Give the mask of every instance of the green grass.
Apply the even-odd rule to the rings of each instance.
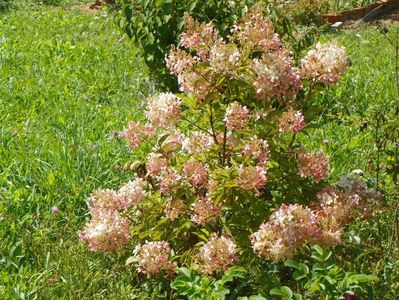
[[[114,187],[127,178],[115,167],[129,159],[124,146],[115,141],[113,131],[122,129],[127,120],[137,115],[141,103],[151,86],[146,80],[146,71],[140,59],[117,29],[111,18],[102,11],[90,13],[67,7],[33,6],[24,5],[1,15],[0,38],[0,202],[0,212],[5,218],[0,223],[0,299],[78,299],[123,298],[134,278],[125,270],[121,276],[113,258],[89,253],[85,246],[78,242],[77,231],[85,221],[86,213],[85,199],[97,187]],[[58,206],[61,212],[57,215],[50,215],[51,206]]]
[[[136,272],[124,266],[124,258],[90,252],[78,241],[77,232],[88,217],[85,200],[94,189],[104,187],[116,187],[127,180],[129,174],[122,172],[116,167],[131,159],[123,144],[115,140],[113,131],[122,129],[128,119],[139,118],[143,100],[153,89],[147,78],[147,72],[138,54],[117,29],[110,16],[102,11],[88,12],[80,10],[71,5],[79,1],[64,1],[58,6],[39,5],[32,2],[15,5],[13,9],[1,14],[0,43],[0,213],[4,218],[0,223],[0,299],[130,299],[134,296],[141,300]],[[325,147],[333,162],[332,179],[358,168],[365,170],[367,176],[374,176],[368,160],[376,159],[372,129],[361,130],[362,124],[370,122],[375,108],[393,105],[395,98],[392,51],[385,39],[377,30],[365,28],[357,32],[345,32],[324,37],[328,39],[334,38],[346,46],[353,66],[339,86],[318,97],[332,113],[322,113],[319,122],[324,125],[312,133],[313,148]],[[366,241],[386,247],[391,233],[389,217],[383,217],[384,235],[379,235],[376,221],[352,227]],[[363,265],[355,246],[350,246],[353,251],[353,267],[381,275],[380,254],[376,260]],[[382,286],[380,293],[391,292],[385,299],[394,299],[394,286]],[[51,206],[58,206],[60,214],[51,215]],[[325,139],[330,141],[329,146],[322,146]]]

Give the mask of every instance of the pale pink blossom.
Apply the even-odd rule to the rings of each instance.
[[[236,180],[237,185],[241,188],[248,191],[253,191],[257,192],[257,191],[265,186],[267,182],[267,178],[265,169],[259,166],[241,166],[238,170],[238,176]]]
[[[164,213],[166,218],[171,221],[178,219],[181,215],[187,212],[188,208],[187,204],[182,200],[178,199],[169,199],[166,204],[164,209]]]
[[[171,74],[173,74],[177,76],[181,74],[186,72],[192,68],[196,62],[194,58],[189,54],[187,52],[180,49],[176,49],[174,45],[169,53],[165,58],[167,68],[170,70]]]
[[[158,96],[155,96],[148,98],[148,106],[146,114],[151,123],[156,127],[171,127],[175,126],[178,121],[180,116],[181,104],[180,99],[171,93],[162,93]]]
[[[165,272],[169,274],[173,273],[175,268],[177,267],[176,263],[175,263],[170,260],[171,250],[172,250],[167,242],[163,241],[150,242],[146,241],[144,245],[137,245],[134,250],[135,259],[137,263],[137,270],[142,273],[147,275],[149,277],[160,275],[160,273]]]
[[[279,120],[279,131],[284,133],[291,132],[297,133],[298,132],[302,131],[305,127],[305,121],[301,111],[295,111],[292,109],[289,110],[283,113]]]
[[[233,76],[237,76],[237,69],[239,65],[239,61],[241,57],[241,53],[235,44],[227,44],[223,42],[215,43],[210,50],[209,55],[209,60],[210,66],[214,72],[219,73],[229,73]]]
[[[234,34],[234,38],[238,40],[243,46],[249,47],[256,51],[257,49],[266,53],[270,51],[276,51],[281,47],[281,43],[278,34],[275,33],[272,22],[264,17],[263,13],[264,9],[261,5],[262,4],[258,4],[253,7],[249,13],[244,16],[236,25],[233,30]]]
[[[331,86],[337,83],[339,80],[345,73],[348,67],[348,60],[344,48],[337,45],[336,43],[332,42],[333,43],[322,44],[318,43],[314,49],[310,50],[301,63],[302,67],[301,72],[302,77],[312,80],[314,82],[322,82]]]
[[[302,246],[308,242],[313,241],[315,237],[320,236],[320,230],[316,218],[316,214],[311,210],[296,204],[294,205],[286,205],[284,204],[272,214],[267,222],[262,224],[258,231],[251,235],[251,241],[254,251],[260,256],[274,261],[278,261],[291,258],[293,257],[298,247]]]
[[[99,214],[103,211],[114,211],[112,210],[119,211],[124,210],[128,208],[132,205],[131,201],[123,198],[119,195],[117,191],[110,189],[101,189],[103,190],[98,190],[92,193],[88,200],[88,206],[91,213],[93,215]]]
[[[297,160],[299,172],[300,176],[304,178],[311,177],[313,181],[317,183],[322,180],[326,178],[328,174],[329,162],[328,158],[322,150],[315,152],[307,152],[303,149],[297,154]]]
[[[177,192],[177,191],[180,187],[182,183],[181,184],[182,177],[175,171],[170,168],[165,168],[167,169],[162,170],[158,178],[160,186],[160,189],[161,193],[166,194],[171,194]]]
[[[184,164],[183,171],[185,177],[194,187],[201,188],[205,187],[208,180],[209,167],[205,164],[198,161],[193,158],[191,158]]]
[[[145,190],[146,183],[145,182],[142,178],[136,178],[135,180],[127,182],[125,185],[120,188],[118,192],[118,196],[121,198],[121,202],[126,204],[127,205],[140,205],[141,201],[145,199],[147,196],[147,194]]]
[[[182,144],[182,146],[183,150],[188,152],[191,154],[198,154],[209,151],[209,150],[212,146],[214,143],[214,141],[211,135],[204,133],[196,131],[191,131],[189,136],[185,138]]]
[[[142,142],[144,140],[152,136],[153,136],[154,132],[155,132],[154,128],[150,125],[144,125],[137,122],[130,121],[128,124],[128,127],[124,129],[120,136],[128,141],[128,145],[129,149],[133,149],[138,147]]]
[[[282,49],[281,50],[265,54],[261,59],[256,58],[252,61],[251,68],[255,76],[253,83],[255,90],[257,99],[268,101],[275,97],[282,98],[294,98],[302,87],[302,85],[299,74],[299,70],[294,65],[294,61],[290,56],[288,50]]]
[[[257,160],[260,167],[264,168],[268,165],[267,164],[270,154],[269,146],[266,140],[260,139],[256,136],[254,136],[246,143],[245,144],[242,152],[243,156],[249,159],[253,159]]]
[[[196,97],[201,103],[210,93],[214,91],[214,87],[212,82],[214,77],[214,74],[208,71],[202,71],[195,70],[197,71],[192,71],[180,74],[178,77],[179,89],[181,91]]]
[[[199,56],[203,59],[207,58],[208,49],[218,41],[221,39],[215,27],[212,22],[208,23],[200,23],[192,18],[187,13],[184,17],[185,27],[185,32],[181,36],[180,42],[182,47],[188,48],[188,49],[196,51]],[[200,55],[198,52],[202,52]]]
[[[213,200],[207,197],[203,196],[202,196],[197,199],[197,201],[193,203],[191,208],[194,214],[191,216],[191,220],[196,223],[200,225],[204,225],[213,221],[220,217],[221,217],[221,211],[223,207],[222,204],[216,205],[215,205]]]
[[[161,154],[150,152],[147,158],[146,169],[149,175],[154,176],[155,176],[159,175],[161,171],[165,170],[167,168],[168,162],[167,158]]]
[[[238,131],[242,130],[248,123],[250,118],[249,110],[245,107],[235,102],[230,104],[229,105],[226,110],[226,114],[224,120],[228,129]]]
[[[58,207],[54,206],[51,208],[51,214],[53,214],[54,215],[59,213],[60,211]]]
[[[116,210],[102,210],[97,214],[92,216],[91,221],[85,225],[84,229],[78,233],[81,241],[87,244],[92,251],[101,251],[106,253],[120,251],[128,244],[130,239],[129,230],[130,221],[126,218],[122,217]]]
[[[207,243],[200,248],[197,260],[200,265],[200,269],[203,273],[211,275],[216,272],[220,272],[225,271],[235,263],[238,259],[238,251],[237,247],[233,241],[230,237],[224,236],[219,237],[215,234],[213,234]]]
[[[185,138],[184,134],[178,130],[174,130],[170,132],[169,132],[167,137],[163,143],[162,146],[163,151],[172,152],[177,150],[180,149]]]

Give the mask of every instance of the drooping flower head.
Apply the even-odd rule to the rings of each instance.
[[[137,245],[134,250],[135,258],[137,262],[138,266],[137,268],[139,272],[143,273],[150,277],[158,275],[163,272],[170,274],[173,272],[177,265],[174,262],[170,261],[170,257],[171,249],[168,243],[164,241],[150,242],[146,241],[144,245]]]
[[[238,259],[237,252],[237,248],[235,244],[231,238],[224,236],[219,237],[215,234],[213,234],[207,243],[200,248],[197,260],[200,265],[201,271],[206,274],[212,274],[221,271],[225,271],[235,263]]]

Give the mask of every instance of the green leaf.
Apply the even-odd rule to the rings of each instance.
[[[124,14],[127,20],[130,21],[133,15],[133,11],[131,7],[129,6],[125,6],[123,9]]]
[[[242,267],[232,267],[226,271],[222,277],[219,282],[223,285],[224,285],[228,282],[230,282],[237,278],[243,279],[245,278],[246,270]]]
[[[253,295],[249,297],[249,300],[267,300],[266,298],[260,295]]]
[[[270,291],[270,294],[273,295],[281,296],[285,298],[286,299],[292,299],[293,294],[290,288],[286,286],[282,286],[281,288],[275,288]]]
[[[292,260],[288,260],[284,262],[284,266],[293,268],[299,270],[299,263],[296,261]]]
[[[353,275],[349,275],[347,278],[349,284],[354,283],[367,283],[379,281],[379,279],[377,276],[364,274],[351,274]]]

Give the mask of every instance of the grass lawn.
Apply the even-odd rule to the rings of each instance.
[[[128,119],[135,117],[142,102],[151,87],[145,76],[146,72],[142,63],[120,33],[110,17],[103,12],[84,12],[70,6],[24,5],[1,14],[0,39],[0,212],[4,219],[0,224],[0,299],[53,299],[57,298],[74,299],[119,299],[128,293],[132,279],[127,272],[120,276],[114,261],[101,255],[92,255],[78,240],[77,231],[86,218],[86,198],[96,187],[112,187],[127,179],[118,169],[118,163],[126,162],[128,155],[124,147],[115,141],[113,131],[122,129]],[[49,214],[52,206],[57,206],[61,211],[56,215]]]
[[[102,11],[90,12],[81,10],[72,5],[78,1],[55,2],[62,5],[54,6],[31,4],[21,4],[0,15],[0,212],[2,220],[0,224],[0,299],[131,299],[133,294],[139,299],[143,299],[135,289],[144,288],[137,285],[137,277],[134,271],[124,266],[124,257],[113,256],[89,252],[78,240],[77,233],[87,217],[85,199],[95,188],[117,187],[129,177],[128,173],[121,172],[119,166],[129,160],[129,154],[122,143],[115,140],[114,131],[121,130],[129,119],[139,118],[143,100],[153,89],[146,75],[146,70],[138,54],[119,31],[109,15]],[[326,125],[314,131],[313,148],[325,147],[333,162],[333,177],[360,168],[367,171],[370,165],[369,160],[375,159],[375,150],[372,146],[374,131],[362,129],[376,107],[393,104],[395,94],[393,71],[393,51],[386,40],[377,30],[367,28],[323,37],[323,39],[336,38],[347,47],[353,66],[338,87],[322,95],[321,99],[333,113],[322,113],[319,120]],[[363,236],[373,238],[376,234],[372,223]],[[372,264],[362,266],[365,272],[372,272]],[[61,211],[57,214],[50,214],[53,205]],[[327,138],[329,145],[322,145]]]

